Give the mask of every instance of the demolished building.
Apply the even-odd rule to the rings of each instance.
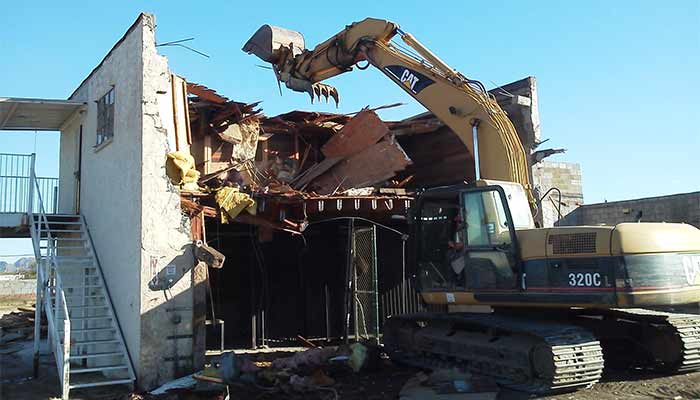
[[[67,322],[85,332],[66,351],[86,360],[78,367],[62,356],[65,349],[54,348],[55,357],[67,371],[61,380],[65,390],[92,386],[96,381],[80,383],[78,374],[96,372],[104,375],[98,384],[133,383],[144,391],[203,366],[207,349],[268,346],[296,342],[299,335],[311,341],[377,339],[387,316],[424,309],[412,285],[407,217],[417,192],[424,188],[474,180],[474,158],[453,132],[429,112],[400,121],[383,121],[372,108],[345,115],[296,110],[276,116],[265,116],[257,103],[234,100],[175,74],[155,48],[155,17],[144,13],[66,101],[58,101],[67,111],[49,125],[39,117],[22,126],[27,129],[52,129],[61,131],[59,187],[56,209],[31,209],[18,232],[34,237],[45,263],[44,289],[38,299],[47,315],[55,313],[49,335],[56,344],[65,338],[60,327]],[[492,91],[511,118],[532,159],[534,180],[546,172],[536,151],[540,140],[535,79],[530,77]],[[65,293],[68,298],[63,315],[55,311],[61,307],[45,293]],[[55,113],[43,102],[44,106],[25,112],[40,117]],[[70,240],[88,242],[83,247],[70,245]],[[84,303],[70,303],[74,294]],[[105,315],[92,309],[107,308]]]

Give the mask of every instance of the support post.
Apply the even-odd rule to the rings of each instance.
[[[32,224],[34,223],[33,218],[33,205],[34,201],[35,179],[35,162],[36,154],[32,152],[31,157],[31,162],[29,178],[29,187],[27,211],[28,216],[30,219],[29,223]]]
[[[352,308],[353,272],[353,243],[354,219],[350,219],[348,223],[347,233],[346,266],[346,273],[344,311],[344,329],[345,343],[349,344],[350,319]]]
[[[70,375],[69,371],[70,359],[70,333],[71,326],[70,321],[67,317],[64,321],[64,337],[62,349],[63,351],[63,355],[62,360],[63,362],[61,374],[62,372],[62,393],[63,399],[69,400],[70,382]],[[57,341],[61,339],[57,337]],[[65,310],[65,311],[67,315],[67,310]]]
[[[481,180],[480,173],[480,162],[478,142],[478,128],[480,121],[476,119],[472,121],[473,144],[474,154],[473,153],[474,158],[475,168],[475,180]]]
[[[36,289],[34,324],[33,362],[33,377],[37,379],[39,371],[41,333],[41,320],[43,301],[43,285],[41,260],[40,258],[36,260],[37,264]]]

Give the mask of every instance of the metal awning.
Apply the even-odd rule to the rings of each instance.
[[[27,130],[58,131],[81,112],[85,107],[85,103],[81,102],[66,100],[21,98],[6,98],[0,97],[0,130]]]

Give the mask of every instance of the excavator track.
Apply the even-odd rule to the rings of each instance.
[[[516,390],[537,394],[566,392],[589,387],[596,383],[602,375],[604,363],[602,348],[594,336],[584,328],[569,324],[490,314],[449,314],[445,315],[423,313],[391,317],[384,328],[385,349],[393,360],[418,367],[432,369],[438,367],[457,367],[475,373],[493,377],[500,385]]]
[[[584,317],[582,326],[594,332],[603,345],[606,359],[610,364],[635,369],[646,369],[669,374],[700,370],[700,315],[673,313],[644,309],[612,309],[608,310],[584,310],[580,315]]]

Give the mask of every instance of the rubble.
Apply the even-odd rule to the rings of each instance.
[[[496,400],[499,389],[495,382],[490,378],[483,376],[475,375],[455,369],[438,369],[429,374],[422,372],[418,373],[407,381],[400,391],[399,396],[400,400],[415,400],[424,399],[447,400]]]
[[[236,222],[299,234],[318,216],[354,215],[379,219],[390,218],[392,214],[404,215],[413,199],[409,191],[393,191],[413,179],[403,176],[398,180],[391,180],[413,163],[387,123],[383,122],[373,110],[366,109],[351,115],[296,111],[272,117],[265,117],[255,103],[249,104],[233,101],[199,84],[187,83],[192,140],[189,147],[170,154],[168,160],[168,174],[176,184],[181,184],[182,208],[193,218],[218,216],[222,223]],[[193,223],[193,236],[200,239],[202,228]]]
[[[18,307],[17,311],[13,311],[3,315],[0,319],[0,346],[16,340],[19,340],[33,337],[34,331],[34,320],[35,312],[33,307]],[[47,322],[43,318],[41,326],[42,331],[47,330]]]

